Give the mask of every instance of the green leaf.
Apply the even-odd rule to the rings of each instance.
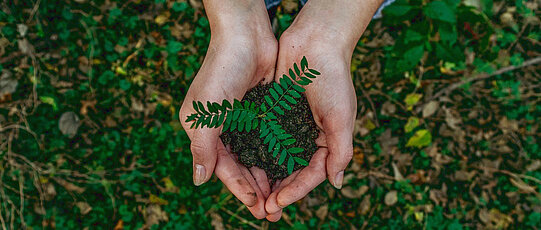
[[[292,79],[287,76],[288,75],[283,75],[283,77],[282,77],[287,84],[288,86],[293,84],[293,83]]]
[[[288,155],[285,149],[283,149],[280,155],[280,157],[278,163],[280,165],[282,165],[283,164],[285,160],[287,155]]]
[[[216,102],[213,102],[212,105],[217,111],[215,112],[220,112],[218,111],[223,110],[221,105]]]
[[[317,77],[316,76],[308,72],[305,72],[304,75],[308,77],[313,79]]]
[[[310,72],[315,75],[321,75],[321,73],[316,70],[312,69],[309,69]]]
[[[292,108],[284,101],[279,101],[279,103],[283,108],[287,110],[291,110]]]
[[[201,112],[207,115],[210,115],[210,113],[206,111],[202,102],[198,101],[197,103],[198,103],[199,108]]]
[[[419,125],[419,119],[416,117],[410,117],[407,122],[405,126],[404,127],[405,132],[408,133],[410,132]]]
[[[239,116],[238,121],[240,122],[244,120],[244,118],[246,118],[248,112],[246,111],[242,111]]]
[[[404,101],[406,104],[408,110],[412,110],[413,106],[421,99],[423,95],[422,94],[414,93],[410,93],[412,94],[408,94],[404,100]]]
[[[261,107],[261,111],[266,112],[267,110],[267,109],[264,103],[262,103],[260,107]]]
[[[218,111],[217,108],[215,108],[211,102],[207,101],[207,107],[210,113],[216,113]]]
[[[284,97],[289,103],[293,104],[297,104],[297,101],[295,99],[288,95],[284,95]]]
[[[283,77],[279,79],[279,85],[280,85],[286,89],[287,89],[288,84],[286,80],[287,79]],[[279,93],[282,94],[283,94],[283,92]]]
[[[234,110],[233,113],[233,118],[232,116],[233,121],[237,121],[241,112],[240,110]]]
[[[252,128],[254,131],[257,127],[259,122],[259,119],[254,119],[252,122]]]
[[[282,115],[284,115],[284,112],[280,107],[276,106],[272,108],[279,114]]]
[[[197,123],[195,127],[197,129],[200,125],[201,124],[202,124],[204,120],[205,119],[201,118],[197,121]]]
[[[194,121],[197,117],[198,114],[193,114],[189,115],[185,121],[185,122],[189,122]]]
[[[452,23],[456,23],[456,15],[453,8],[452,8],[444,2],[442,1],[434,1],[423,7],[423,10],[426,16],[435,20],[438,20],[447,22]]]
[[[268,129],[260,129],[260,134],[259,138],[262,138],[266,136],[270,133],[270,129],[266,128]]]
[[[293,135],[285,133],[285,131],[282,132],[284,132],[283,134],[279,134],[278,137],[278,139],[283,140],[289,138],[293,137],[291,136]]]
[[[242,105],[240,101],[236,99],[234,99],[233,108],[234,109],[238,109],[242,108]]]
[[[271,95],[274,99],[274,100],[278,100],[279,98],[279,97],[276,91],[272,88],[270,88],[269,91]]]
[[[299,164],[304,166],[308,166],[308,162],[305,160],[301,158],[297,157],[293,157],[294,160]]]
[[[305,56],[302,57],[304,58],[302,58],[300,63],[301,65],[301,69],[304,70],[308,67],[308,65],[307,60]]]
[[[277,83],[275,82],[273,82],[273,87],[276,92],[281,95],[282,93],[283,95],[283,90],[281,86]]]
[[[303,148],[295,147],[288,149],[288,152],[294,154],[303,152],[304,150]]]
[[[231,127],[231,131],[234,131],[236,129],[237,125],[238,122],[234,120],[231,122],[230,129]]]
[[[428,146],[431,144],[432,138],[431,134],[428,130],[424,129],[420,130],[418,130],[408,141],[406,145],[406,147],[416,147],[421,148],[427,146]]]
[[[276,138],[272,138],[269,143],[268,150],[268,152],[271,152],[273,148],[276,143],[277,139]]]
[[[289,145],[290,145],[296,142],[296,140],[294,139],[288,139],[282,142],[282,143],[284,146]]]
[[[272,135],[267,135],[265,139],[264,140],[264,144],[266,144],[270,142],[272,138]]]
[[[240,120],[239,121],[237,127],[239,132],[242,132],[244,130],[245,124],[245,123]]]
[[[294,81],[296,80],[296,76],[292,69],[289,69],[289,75],[291,80]]]
[[[280,145],[281,144],[277,143],[273,151],[273,157],[277,157],[278,154],[280,149]]]
[[[273,106],[274,103],[273,102],[269,96],[267,95],[265,95],[264,98],[265,99],[269,106],[269,108]]]
[[[246,121],[245,128],[246,132],[250,132],[252,128],[252,119],[247,119]]]
[[[288,174],[292,174],[294,168],[294,164],[295,162],[292,157],[289,157],[287,165],[287,168]]]
[[[267,116],[269,119],[273,119],[273,120],[278,118],[271,112],[267,112]]]
[[[300,98],[302,96],[300,94],[293,90],[289,90],[288,93],[292,95],[292,96],[296,98]]]
[[[411,6],[407,5],[401,5],[397,3],[396,3],[388,6],[383,9],[383,13],[384,15],[395,16],[401,16],[407,14],[412,8]]]
[[[297,76],[300,76],[301,72],[297,64],[295,62],[294,65],[294,69]]]
[[[219,116],[216,126],[217,127],[218,127],[223,124],[225,117],[226,112],[224,110]]]
[[[218,126],[216,125],[218,121],[219,117],[219,115],[216,115],[212,116],[212,119],[210,123],[209,128],[214,128]]]
[[[201,112],[199,110],[198,105],[196,101],[192,101],[194,110],[199,114],[201,114]]]
[[[222,107],[227,109],[231,109],[232,107],[231,103],[227,100],[224,99],[222,102]]]
[[[223,127],[222,132],[223,132],[227,131],[230,127],[232,119],[232,117],[231,112],[227,112],[225,121]]]
[[[305,89],[297,85],[292,85],[292,88],[296,90],[298,92],[302,92],[300,93],[305,92]]]
[[[244,104],[244,109],[249,110],[250,104],[250,102],[249,101],[245,101]]]

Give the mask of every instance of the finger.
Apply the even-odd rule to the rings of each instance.
[[[284,208],[279,206],[277,200],[277,196],[280,190],[296,178],[296,176],[303,170],[300,170],[295,172],[286,178],[281,181],[278,185],[273,188],[273,192],[269,195],[265,204],[265,208],[268,214],[269,213],[275,213],[283,209]]]
[[[191,134],[191,139],[192,141],[190,147],[192,153],[193,161],[193,180],[195,185],[198,186],[208,181],[212,175],[213,172],[216,165],[217,157],[217,144],[219,137],[219,129],[214,129],[204,128],[202,129],[192,130]]]
[[[265,199],[270,195],[271,191],[270,185],[267,177],[265,171],[259,168],[254,166],[249,169],[255,180]]]
[[[253,176],[250,171],[246,167],[239,165],[239,167],[243,175],[250,184],[255,191],[257,197],[257,201],[255,205],[247,208],[249,209],[249,210],[255,218],[259,219],[263,219],[267,216],[267,212],[265,210],[265,198]]]
[[[325,167],[325,160],[328,155],[328,150],[325,148],[319,148],[316,152],[312,158],[308,166],[301,170],[300,172],[293,181],[289,183],[280,190],[276,198],[279,207],[285,207],[303,198],[304,197],[317,186],[323,182],[326,178]]]
[[[248,207],[251,207],[257,204],[258,198],[255,190],[244,176],[237,164],[228,152],[227,152],[220,140],[221,147],[218,150],[218,157],[215,172],[216,175],[235,196],[244,204]]]
[[[332,185],[338,189],[342,188],[344,172],[353,155],[353,142],[352,138],[353,125],[353,121],[346,116],[345,117],[339,116],[332,116],[332,115],[325,118],[323,122],[323,128],[325,132],[329,155],[326,162],[327,166],[327,173],[329,181]],[[342,117],[341,119],[337,119],[338,117]]]
[[[276,222],[281,219],[282,214],[282,210],[281,210],[277,212],[272,214],[267,215],[266,219],[271,222]]]

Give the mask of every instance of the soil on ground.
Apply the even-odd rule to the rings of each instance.
[[[229,144],[232,152],[238,155],[238,161],[249,168],[255,166],[259,167],[265,171],[268,178],[273,181],[277,179],[282,179],[288,176],[287,169],[287,157],[283,165],[278,165],[279,155],[273,158],[272,152],[268,152],[268,144],[263,144],[263,139],[259,138],[259,127],[254,130],[239,132],[236,130],[232,132],[229,131],[225,132],[220,136],[225,145]],[[286,110],[284,115],[275,114],[278,122],[286,132],[292,135],[297,141],[293,144],[287,148],[296,147],[302,148],[306,151],[293,155],[309,162],[311,158],[317,149],[315,140],[318,136],[318,129],[314,120],[308,103],[306,97],[302,93],[302,97],[297,99],[297,105],[291,105],[292,110]],[[270,95],[269,90],[272,84],[259,85],[247,92],[241,102],[248,101],[255,102],[257,106],[264,102],[264,95]],[[305,167],[299,164],[295,164],[294,171]]]

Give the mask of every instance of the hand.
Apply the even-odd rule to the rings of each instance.
[[[193,157],[194,175],[193,173],[194,184],[198,186],[209,180],[213,172],[241,202],[245,204],[255,217],[261,219],[267,215],[264,208],[264,203],[270,192],[270,186],[264,171],[255,167],[248,169],[237,162],[236,156],[231,153],[222,142],[219,137],[221,129],[208,128],[190,129],[191,123],[185,123],[187,116],[195,112],[192,107],[192,101],[203,101],[220,102],[224,99],[230,100],[242,98],[247,90],[255,86],[264,79],[268,82],[273,80],[277,49],[277,41],[272,33],[267,14],[262,1],[242,1],[236,2],[227,0],[217,1],[210,0],[204,2],[211,28],[211,39],[208,50],[202,65],[187,93],[179,113],[179,118],[191,141],[191,150]]]
[[[275,80],[279,79],[283,74],[287,74],[292,63],[299,63],[303,56],[306,56],[310,67],[319,71],[322,74],[306,87],[306,95],[316,123],[320,129],[320,137],[315,141],[319,148],[312,158],[307,167],[294,173],[275,185],[272,192],[267,199],[265,206],[268,221],[278,221],[281,216],[282,209],[294,202],[301,199],[327,178],[331,184],[340,189],[343,183],[344,171],[352,157],[353,153],[352,135],[356,113],[356,96],[351,78],[350,63],[354,47],[379,4],[375,1],[350,1],[338,0],[334,1],[312,0],[305,5],[289,29],[281,35]]]

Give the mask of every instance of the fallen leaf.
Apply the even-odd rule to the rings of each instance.
[[[73,112],[69,111],[71,112],[66,112],[61,115],[59,122],[59,128],[62,133],[62,134],[66,135],[71,138],[75,136],[80,125],[80,121],[78,116]]]
[[[365,195],[360,205],[359,209],[359,213],[362,215],[366,215],[370,210],[371,206],[370,198],[371,196],[369,195]]]
[[[85,188],[81,187],[78,186],[63,179],[58,178],[54,178],[55,181],[62,186],[67,190],[73,192],[75,192],[81,194],[85,191]]]
[[[412,110],[413,106],[418,103],[418,102],[422,97],[424,95],[416,93],[411,93],[413,94],[408,94],[404,100],[404,101],[406,104],[408,110]]]
[[[92,209],[92,208],[88,203],[80,201],[81,202],[77,202],[76,205],[80,210],[80,213],[83,215],[85,215],[89,213]]]
[[[215,212],[211,212],[210,214],[212,221],[211,219],[211,224],[214,228],[216,230],[224,230],[225,228],[224,226],[222,217],[217,213]]]
[[[424,119],[425,118],[428,117],[432,115],[436,112],[439,107],[439,103],[436,101],[431,101],[425,105],[422,111],[422,115]]]
[[[399,181],[403,181],[405,180],[403,176],[400,172],[396,164],[393,161],[392,166],[395,180]]]
[[[328,205],[326,204],[322,206],[316,211],[315,215],[316,213],[316,215],[319,219],[320,220],[324,220],[326,217],[328,213]]]
[[[156,204],[150,204],[150,205],[146,207],[144,212],[145,226],[150,229],[153,225],[157,225],[161,222],[167,222],[169,218],[166,212],[162,210],[160,206]]]
[[[522,192],[529,193],[536,193],[536,188],[527,184],[522,180],[518,178],[514,179],[515,178],[510,178],[510,182],[515,186],[521,190]]]
[[[168,205],[169,203],[168,201],[153,194],[150,194],[149,199],[150,202],[155,204],[164,205]]]
[[[114,228],[114,230],[123,230],[124,228],[123,224],[123,220],[121,218],[117,223]]]
[[[405,126],[404,125],[404,130],[407,134],[408,133],[414,130],[419,124],[419,119],[416,117],[410,117],[407,122]]]
[[[424,129],[420,130],[418,130],[408,141],[406,145],[408,147],[419,147],[419,148],[430,145],[432,141],[432,137],[430,132],[428,130]]]
[[[391,206],[395,204],[398,200],[397,191],[393,190],[391,191],[389,191],[385,196],[384,201],[386,205]]]
[[[2,97],[5,95],[14,93],[18,84],[17,79],[13,78],[11,72],[10,72],[6,70],[2,70],[2,73],[0,77],[0,97]]]
[[[363,195],[368,191],[369,187],[365,185],[364,185],[356,189],[355,189],[350,186],[345,187],[340,190],[342,194],[343,195],[347,198],[351,199],[355,199],[359,198]]]

